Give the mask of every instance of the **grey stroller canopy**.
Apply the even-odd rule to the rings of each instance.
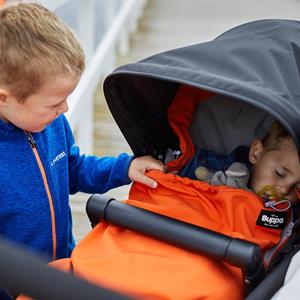
[[[228,103],[226,113],[241,110],[237,105],[253,106],[255,110],[248,112],[253,117],[257,116],[256,111],[263,111],[265,115],[278,120],[292,135],[299,148],[300,142],[300,31],[300,22],[291,20],[284,20],[270,19],[247,23],[229,30],[212,41],[176,49],[155,55],[135,63],[120,67],[107,77],[104,83],[104,92],[111,111],[124,136],[136,155],[150,154],[155,156],[159,152],[163,152],[169,147],[178,148],[178,141],[167,121],[166,111],[173,99],[180,85],[189,85],[197,88],[215,93],[231,100],[232,104]],[[230,127],[239,128],[243,133],[247,133],[249,123],[246,119],[242,125],[238,124]],[[265,116],[261,115],[257,120],[254,131],[261,126]],[[224,114],[224,104],[214,114],[220,117]],[[227,124],[222,124],[222,129],[226,129]],[[237,140],[237,145],[245,142]],[[246,109],[243,115],[247,115]],[[228,116],[227,120],[234,116]]]

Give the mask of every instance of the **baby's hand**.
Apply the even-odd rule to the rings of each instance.
[[[132,161],[129,168],[128,175],[131,180],[134,181],[144,184],[152,188],[156,188],[157,186],[157,182],[143,174],[148,170],[155,169],[157,170],[164,171],[165,168],[162,162],[159,161],[150,156],[143,156],[133,159]]]

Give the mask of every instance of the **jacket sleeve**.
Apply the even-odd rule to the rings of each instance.
[[[131,181],[128,176],[128,170],[133,157],[123,153],[116,157],[99,157],[91,155],[81,155],[79,147],[74,144],[74,138],[69,124],[66,118],[64,116],[64,123],[66,134],[68,149],[69,177],[69,185],[70,193],[73,194],[79,191],[89,193],[104,193],[113,188],[130,183]]]

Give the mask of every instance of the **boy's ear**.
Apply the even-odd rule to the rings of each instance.
[[[0,106],[2,106],[6,104],[8,99],[9,94],[8,91],[2,88],[0,88]]]
[[[257,139],[252,142],[249,152],[249,161],[253,164],[255,164],[261,156],[263,152],[263,146],[261,140]]]

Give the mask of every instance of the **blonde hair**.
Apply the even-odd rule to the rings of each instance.
[[[280,146],[283,141],[289,138],[292,139],[291,135],[278,121],[274,121],[266,135],[261,139],[263,147],[268,151],[271,151],[276,149]]]
[[[84,55],[82,47],[72,31],[53,13],[44,7],[40,5],[32,3],[19,3],[0,8],[0,87],[5,87],[21,102],[25,100],[29,95],[34,93],[40,89],[46,82],[57,76],[66,74],[79,75],[84,71]]]

